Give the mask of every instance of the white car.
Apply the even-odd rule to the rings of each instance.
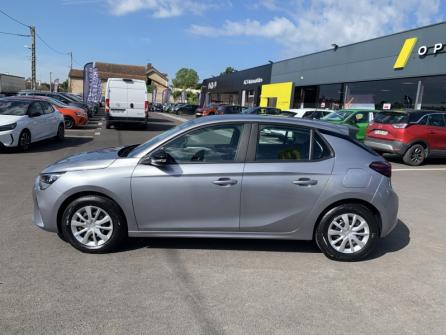
[[[7,147],[17,147],[23,151],[27,151],[32,143],[49,138],[53,138],[60,140],[64,140],[64,118],[62,114],[53,108],[49,102],[35,98],[19,97],[12,97],[10,98],[4,98],[0,99],[0,146]]]
[[[141,80],[118,78],[109,78],[106,85],[105,98],[106,128],[109,129],[113,124],[128,123],[146,125],[148,120],[148,111],[147,88],[145,81]]]
[[[281,112],[283,113],[292,114],[293,114],[294,117],[301,118],[315,119],[319,119],[333,112],[333,110],[317,108],[301,108],[299,109],[291,109]]]

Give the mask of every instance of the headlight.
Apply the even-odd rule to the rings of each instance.
[[[56,181],[58,180],[63,173],[54,173],[50,174],[44,174],[40,175],[39,182],[39,186],[40,190],[44,190],[48,188],[50,186]]]
[[[4,131],[11,130],[15,129],[17,125],[17,123],[12,123],[14,124],[11,124],[0,126],[0,131]]]
[[[85,113],[83,112],[75,112],[77,116],[81,117],[85,115]]]

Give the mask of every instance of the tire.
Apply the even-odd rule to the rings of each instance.
[[[410,147],[409,148],[403,156],[403,162],[408,165],[413,166],[418,166],[422,164],[425,160],[426,156],[426,149],[420,144],[415,144]]]
[[[58,127],[58,129],[57,133],[55,137],[56,140],[62,142],[65,138],[65,128],[64,124],[60,124]]]
[[[110,122],[108,121],[106,121],[105,127],[107,128],[105,129],[110,129],[111,127]]]
[[[22,131],[19,137],[18,143],[18,147],[20,151],[24,152],[29,151],[31,143],[31,135],[29,131],[25,129],[25,130]]]
[[[107,198],[99,196],[83,196],[70,203],[65,210],[62,217],[61,228],[62,233],[66,240],[74,247],[82,252],[91,253],[106,253],[115,250],[128,235],[127,227],[125,219],[120,209],[115,202]],[[98,222],[104,222],[99,225],[94,220],[96,214]],[[82,220],[79,215],[85,218]],[[87,214],[89,210],[91,215]],[[87,221],[89,217],[91,221]]]
[[[364,206],[359,204],[342,204],[331,209],[323,216],[318,225],[315,232],[315,239],[318,246],[323,253],[330,259],[340,261],[358,261],[367,257],[374,248],[379,237],[379,226],[377,221],[371,210]],[[344,218],[348,219],[349,223],[345,228]]]
[[[67,129],[71,129],[74,128],[75,124],[75,123],[74,119],[68,116],[64,117],[65,128]]]

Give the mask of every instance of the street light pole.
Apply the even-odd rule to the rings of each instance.
[[[72,65],[73,59],[71,50],[69,53],[70,55],[70,73],[71,75]],[[68,80],[69,78],[69,91],[72,92],[71,78],[69,76]]]
[[[50,81],[49,86],[50,88],[50,92],[52,92],[52,72],[50,72]]]
[[[31,87],[34,91],[36,88],[36,54],[35,35],[35,26],[30,26],[30,32],[32,40],[31,53],[32,51],[32,62],[31,67],[32,65],[31,74]]]

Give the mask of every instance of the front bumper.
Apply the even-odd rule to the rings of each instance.
[[[32,221],[38,227],[47,231],[54,232],[58,232],[57,223],[57,210],[60,204],[59,205],[60,198],[58,193],[51,189],[53,185],[45,190],[40,190],[39,185],[39,177],[37,177],[34,184],[33,191],[33,197],[34,207]]]
[[[396,154],[403,155],[407,149],[407,145],[405,143],[398,141],[392,141],[366,137],[364,141],[364,144],[373,149],[377,151]]]
[[[0,132],[0,146],[7,147],[14,147],[18,145],[19,133],[16,128],[12,130],[4,131]]]

